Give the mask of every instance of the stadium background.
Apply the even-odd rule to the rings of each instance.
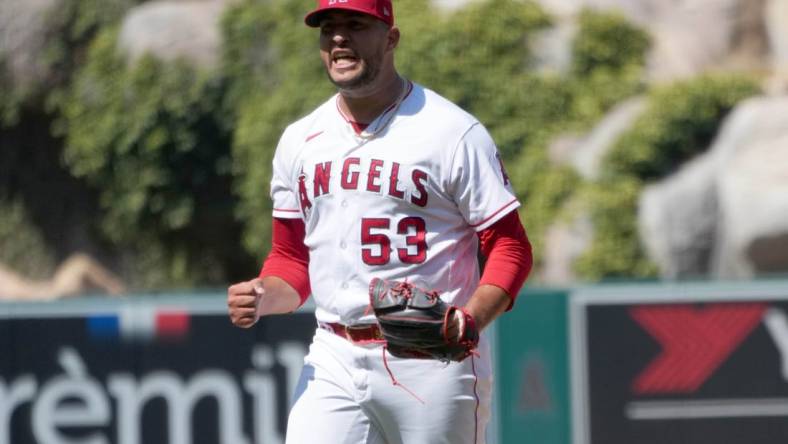
[[[784,0],[496,0],[458,1],[395,0],[397,19],[404,33],[397,63],[404,75],[449,97],[481,118],[496,139],[523,207],[520,213],[536,249],[536,269],[516,309],[497,324],[499,399],[495,437],[505,443],[624,442],[777,442],[786,415],[781,341],[788,254],[788,6]],[[120,298],[105,299],[100,288],[83,288],[74,300],[53,302],[6,301],[0,307],[0,438],[15,442],[135,442],[132,429],[118,429],[118,413],[132,396],[99,397],[82,406],[49,382],[90,379],[125,394],[152,371],[172,371],[185,377],[225,363],[247,407],[275,401],[276,419],[263,414],[257,431],[252,430],[251,407],[244,409],[243,433],[260,441],[283,419],[288,366],[277,354],[292,358],[305,332],[277,319],[244,337],[212,314],[223,306],[222,286],[254,274],[269,245],[270,203],[267,197],[271,155],[282,128],[332,93],[316,57],[314,33],[300,24],[309,0],[252,1],[0,0],[0,267],[33,282],[47,282],[74,253],[90,256],[117,276],[126,288]],[[631,382],[666,345],[628,303],[693,308],[691,319],[711,319],[728,305],[742,312],[740,342],[700,329],[706,347],[715,350],[695,388],[646,389]],[[665,435],[633,426],[625,419],[674,411],[709,416],[709,399],[725,400],[727,416],[743,410],[765,415],[758,435],[743,437],[707,418],[698,432],[685,417]],[[204,340],[241,343],[239,356],[209,355],[204,362],[192,361]],[[167,402],[159,398],[139,414],[160,431]],[[215,436],[210,420],[198,420],[190,436]],[[210,401],[197,401],[196,419],[220,412]],[[622,291],[622,305],[588,302]],[[146,444],[169,438],[141,436]],[[619,346],[614,338],[638,338]],[[62,295],[30,294],[32,300]]]

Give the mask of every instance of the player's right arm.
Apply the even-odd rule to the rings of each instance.
[[[260,317],[265,315],[289,313],[295,311],[301,304],[301,298],[298,292],[289,284],[281,278],[274,276],[268,276],[234,284],[228,288],[228,307],[230,318],[233,324],[242,328],[248,328],[255,324]]]
[[[311,292],[308,274],[309,255],[308,248],[304,245],[305,229],[304,222],[299,219],[286,219],[274,218],[272,229],[272,248],[262,268],[258,278],[236,284],[228,288],[228,308],[231,320],[238,327],[247,328],[252,326],[261,316],[293,312],[305,302]]]
[[[230,286],[228,290],[228,305],[230,317],[234,325],[244,328],[251,327],[261,316],[293,312],[305,302],[311,292],[308,273],[309,263],[309,252],[304,243],[305,237],[305,226],[297,197],[298,193],[294,183],[292,147],[299,144],[304,131],[293,124],[287,128],[280,139],[273,160],[273,173],[271,183],[271,196],[273,204],[272,247],[257,278]]]

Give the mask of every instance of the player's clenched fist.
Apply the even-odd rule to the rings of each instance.
[[[228,288],[228,299],[227,301],[230,319],[234,325],[243,328],[248,328],[255,324],[260,316],[259,309],[264,291],[262,281],[256,278],[249,281],[238,283]]]

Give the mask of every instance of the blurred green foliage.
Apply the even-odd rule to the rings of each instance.
[[[530,108],[530,114],[540,114],[542,118],[529,115],[518,121],[521,126],[526,121],[535,123],[534,136],[522,146],[510,166],[517,194],[523,203],[521,214],[534,247],[536,263],[541,263],[546,229],[560,217],[571,217],[578,207],[571,202],[582,198],[583,181],[570,166],[556,164],[550,160],[547,151],[552,139],[562,133],[584,133],[614,105],[621,100],[645,91],[645,86],[642,80],[646,53],[650,44],[647,33],[631,25],[620,14],[585,11],[579,16],[578,29],[572,41],[572,67],[567,75],[557,78],[543,78],[544,85],[534,90],[544,95],[545,100]],[[520,108],[530,105],[520,103]],[[532,95],[533,89],[525,92]]]
[[[101,222],[105,238],[131,252],[145,246],[138,255],[151,265],[143,268],[139,280],[147,286],[189,286],[201,281],[214,282],[223,278],[222,263],[232,257],[232,248],[225,244],[233,240],[234,229],[230,145],[231,130],[220,112],[225,83],[212,72],[203,72],[182,61],[166,62],[145,55],[130,66],[117,50],[116,28],[107,28],[96,37],[87,56],[87,63],[78,70],[68,93],[60,102],[61,119],[57,127],[65,139],[64,160],[71,172],[100,190],[100,204],[105,213]],[[147,270],[161,275],[159,279],[151,279]]]
[[[117,22],[127,9],[145,0],[67,0],[56,3],[42,15],[40,23],[43,43],[41,48],[27,48],[41,51],[36,55],[35,66],[37,71],[33,77],[12,78],[9,67],[10,61],[7,55],[0,54],[0,128],[17,124],[23,107],[36,108],[45,108],[51,111],[52,101],[57,99],[60,90],[67,87],[75,70],[84,60],[84,51],[101,28]]]
[[[26,85],[17,85],[10,73],[9,60],[2,54],[0,54],[0,128],[7,127],[18,124],[20,108],[26,98],[29,94],[30,87]]]
[[[130,63],[117,49],[119,18],[140,0],[68,0],[49,16],[51,34],[44,57],[54,75],[38,103],[54,116],[53,132],[63,139],[63,167],[90,186],[99,195],[101,239],[121,252],[127,278],[137,289],[216,284],[252,274],[270,245],[271,202],[268,195],[273,152],[286,125],[307,113],[335,93],[319,62],[316,31],[303,26],[303,0],[246,0],[231,4],[220,21],[223,40],[220,66],[209,70],[197,68],[182,60],[162,61],[147,55]],[[397,0],[397,20],[402,33],[396,64],[403,75],[449,98],[478,117],[488,127],[498,145],[523,205],[521,212],[539,260],[545,231],[554,221],[577,210],[574,201],[587,199],[597,233],[591,251],[578,261],[578,268],[587,278],[654,274],[638,244],[634,214],[638,193],[644,181],[661,177],[706,146],[726,111],[753,90],[752,84],[738,79],[713,79],[657,89],[650,93],[650,111],[616,146],[605,162],[603,180],[588,185],[570,168],[550,160],[547,147],[558,134],[587,132],[616,102],[647,90],[643,80],[645,56],[650,44],[648,35],[616,14],[583,12],[572,45],[572,62],[567,73],[543,73],[536,70],[530,44],[551,24],[550,17],[531,0],[490,0],[472,3],[450,15],[432,8],[428,0]],[[5,125],[15,125],[21,107],[33,95],[20,88],[16,94],[4,94],[0,106]],[[32,231],[0,259],[16,261],[13,251],[40,251],[35,258],[49,265],[45,245]],[[5,203],[0,235],[29,222],[20,203]],[[10,81],[0,61],[0,86],[5,90]]]
[[[402,74],[448,98],[480,119],[494,136],[502,156],[506,159],[513,157],[524,145],[560,116],[566,97],[558,82],[534,74],[530,68],[532,63],[529,42],[532,35],[550,25],[549,17],[534,3],[508,0],[493,0],[486,2],[475,2],[447,17],[431,9],[425,0],[412,0],[398,5],[398,20],[403,36],[397,54],[398,67]]]
[[[240,197],[237,213],[244,226],[243,245],[251,254],[262,256],[270,249],[271,215],[270,184],[273,153],[279,138],[286,125],[309,112],[333,93],[332,87],[325,77],[318,56],[316,31],[303,25],[304,5],[301,1],[284,0],[275,2],[244,2],[233,7],[225,14],[222,24],[226,44],[223,57],[225,69],[231,85],[228,97],[236,118],[232,150],[236,192]]]
[[[647,258],[638,234],[637,219],[637,208],[639,193],[643,185],[638,179],[630,176],[614,178],[606,178],[586,185],[582,191],[584,206],[589,212],[594,231],[590,247],[577,259],[574,268],[578,275],[587,280],[595,281],[607,279],[642,278],[654,278],[658,271],[655,265]]]
[[[578,18],[578,32],[573,36],[571,68],[567,86],[571,93],[573,100],[569,121],[582,129],[594,123],[610,108],[617,102],[644,90],[643,76],[647,52],[651,44],[649,35],[643,30],[628,22],[623,15],[611,12],[597,12],[585,9]]]
[[[0,251],[0,263],[7,264],[14,264],[14,270],[32,278],[48,278],[55,269],[54,258],[41,233],[32,222],[22,201],[17,200],[0,199]]]
[[[182,63],[166,64],[147,56],[128,69],[116,50],[115,32],[109,30],[98,37],[91,49],[87,64],[79,70],[68,98],[63,102],[61,131],[66,138],[65,161],[75,175],[86,178],[102,191],[102,203],[106,210],[106,234],[112,240],[131,241],[143,231],[158,230],[165,232],[180,229],[191,223],[194,216],[196,200],[210,190],[214,177],[229,176],[228,132],[210,117],[221,96],[220,83]]]
[[[627,175],[634,176],[641,180],[651,180],[660,178],[674,171],[684,162],[707,148],[715,135],[724,116],[740,101],[759,92],[759,87],[753,79],[735,75],[719,74],[704,76],[687,81],[655,88],[649,94],[648,111],[636,121],[631,129],[621,136],[606,158],[602,173],[608,176]]]
[[[601,13],[588,10],[580,13],[579,22],[579,32],[575,35],[573,45],[573,54],[571,70],[574,77],[583,78],[589,76],[602,70],[611,72],[624,71],[633,66],[641,66],[645,63],[646,53],[650,45],[650,39],[647,33],[629,23],[623,15],[616,13]]]

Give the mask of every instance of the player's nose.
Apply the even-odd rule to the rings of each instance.
[[[349,41],[349,37],[348,33],[340,31],[339,29],[335,31],[331,37],[331,40],[334,44],[338,46],[342,46],[348,43]]]

